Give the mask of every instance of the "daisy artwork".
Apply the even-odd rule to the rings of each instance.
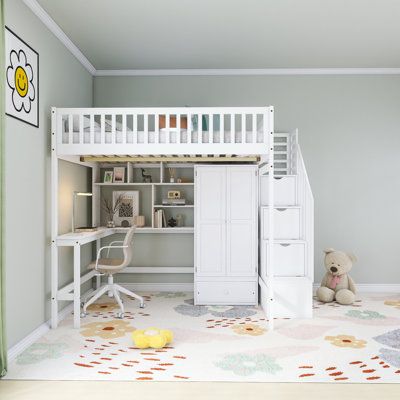
[[[5,46],[6,54],[5,63],[6,83],[5,87],[6,91],[6,114],[12,117],[36,127],[39,127],[39,107],[39,54],[6,26],[5,33]]]

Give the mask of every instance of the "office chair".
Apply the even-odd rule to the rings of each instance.
[[[136,226],[132,226],[127,232],[124,241],[112,241],[110,245],[102,247],[98,250],[96,260],[89,265],[89,268],[94,269],[99,273],[97,275],[108,275],[108,282],[93,292],[86,300],[83,306],[83,311],[80,317],[85,317],[87,314],[87,307],[92,304],[104,294],[108,292],[109,296],[114,297],[120,307],[120,311],[117,315],[118,318],[124,318],[124,306],[119,293],[138,299],[140,302],[140,308],[144,308],[144,298],[113,282],[113,275],[128,266],[132,258],[133,254],[132,248],[134,235]],[[124,258],[120,259],[109,258],[109,251],[112,249],[122,249]],[[100,258],[101,254],[107,248],[107,258]]]

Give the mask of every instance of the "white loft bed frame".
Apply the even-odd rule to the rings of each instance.
[[[52,227],[51,231],[52,241],[51,261],[52,281],[52,311],[57,310],[57,301],[64,298],[57,298],[58,288],[58,251],[56,240],[58,234],[58,161],[61,159],[94,168],[95,164],[87,161],[125,161],[132,158],[146,160],[170,159],[188,162],[229,162],[258,161],[260,175],[269,174],[274,177],[274,107],[195,108],[52,108],[51,113],[52,117],[51,164],[52,178],[51,183]],[[269,229],[270,235],[268,257],[268,298],[269,320],[272,328],[273,322],[273,274],[274,190],[273,179],[269,179]],[[165,116],[165,127],[159,128],[160,116]],[[170,127],[170,116],[176,117],[176,127]],[[94,273],[89,273],[81,278],[82,282],[91,278]],[[181,129],[181,123],[185,119],[188,127]]]

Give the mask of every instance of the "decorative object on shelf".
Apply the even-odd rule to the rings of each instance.
[[[177,183],[182,183],[182,178],[177,178]]]
[[[132,337],[135,347],[142,349],[149,348],[153,348],[158,349],[163,347],[172,342],[173,338],[173,334],[172,331],[164,329],[160,329],[153,327],[142,330],[137,329],[132,333]]]
[[[116,183],[124,183],[125,181],[125,167],[114,167],[114,171],[113,182]]]
[[[167,195],[168,199],[180,199],[181,197],[181,192],[176,190],[172,190],[174,191],[168,191]]]
[[[39,127],[39,54],[7,27],[5,27],[5,59],[6,77],[7,85],[5,85],[5,113],[12,117],[35,127]]]
[[[338,251],[331,248],[324,250],[325,254],[324,264],[327,271],[323,279],[320,287],[317,291],[317,298],[322,302],[328,303],[336,300],[339,304],[346,305],[352,304],[355,300],[355,296],[356,290],[355,285],[352,279],[348,274],[352,267],[353,263],[357,261],[357,257],[352,254],[348,254],[342,251]]]
[[[138,227],[144,227],[145,225],[145,216],[139,215],[138,215],[134,217],[134,224]]]
[[[121,227],[125,227],[123,228],[129,227],[131,226],[130,222],[127,220],[122,220],[121,223]]]
[[[103,182],[106,183],[112,183],[113,181],[113,171],[105,171],[104,176]]]
[[[177,225],[177,220],[172,217],[168,220],[167,226],[168,225],[170,227],[176,227]]]
[[[102,207],[105,212],[106,212],[107,216],[107,228],[111,228],[115,227],[114,216],[118,211],[122,203],[123,198],[123,194],[122,193],[115,198],[116,199],[110,200],[108,199],[103,197],[102,202]]]
[[[146,170],[142,168],[141,167],[141,171],[143,183],[152,183],[152,176],[150,174],[146,173]]]
[[[133,225],[135,216],[139,215],[139,191],[113,191],[113,205],[121,194],[122,196],[121,205],[119,206],[118,211],[114,217],[114,219],[116,226],[120,226],[123,221],[127,221],[129,223],[128,227],[129,226]]]
[[[184,225],[184,215],[182,214],[177,214],[176,218],[177,226],[178,227],[183,227]]]
[[[169,178],[170,183],[174,183],[175,182],[176,170],[175,168],[168,168],[168,173],[169,171],[170,180]]]
[[[86,230],[90,229],[95,230],[94,227],[83,227],[75,228],[75,221],[76,205],[76,201],[78,197],[91,197],[92,195],[92,193],[82,192],[74,191],[73,194],[72,214],[72,232],[79,232],[79,230],[86,229]]]

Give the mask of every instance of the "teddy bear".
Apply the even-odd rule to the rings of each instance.
[[[353,254],[349,254],[331,248],[324,250],[325,256],[324,262],[327,272],[322,280],[320,288],[317,291],[317,297],[320,302],[331,302],[335,300],[340,304],[345,305],[349,305],[354,302],[356,290],[354,282],[348,273],[357,259]]]

